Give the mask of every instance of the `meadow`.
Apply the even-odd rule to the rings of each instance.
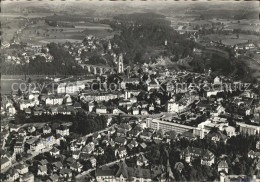
[[[259,36],[254,35],[240,34],[239,33],[239,37],[238,39],[236,34],[230,35],[213,34],[210,34],[208,35],[203,36],[204,39],[208,39],[213,41],[217,41],[221,40],[223,44],[231,46],[233,46],[240,43],[245,43],[249,41],[247,40],[258,41],[259,41]]]

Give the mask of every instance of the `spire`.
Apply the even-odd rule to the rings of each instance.
[[[119,56],[118,61],[118,73],[123,73],[124,72],[123,61],[123,56],[122,52]]]

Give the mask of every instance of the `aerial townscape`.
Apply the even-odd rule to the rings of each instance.
[[[258,8],[259,2],[201,2],[157,1],[145,2],[63,1],[35,2],[3,1],[2,5],[1,22],[2,43],[1,48],[1,129],[0,143],[1,181],[37,182],[94,181],[100,182],[133,181],[138,182],[161,181],[218,181],[222,182],[239,181],[256,181],[260,179],[260,28]]]

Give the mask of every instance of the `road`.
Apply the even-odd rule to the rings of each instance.
[[[14,167],[22,162],[24,162],[24,164],[27,160],[31,160],[32,159],[39,154],[42,153],[50,151],[52,148],[53,147],[50,147],[46,148],[42,151],[37,152],[33,152],[31,156],[24,158],[22,158],[22,160],[18,162],[12,163],[12,165],[8,168],[3,169],[1,172],[1,173],[5,173],[7,171],[11,168],[15,168]]]

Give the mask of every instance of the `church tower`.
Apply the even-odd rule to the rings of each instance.
[[[123,63],[123,56],[122,52],[119,56],[118,61],[118,73],[123,73],[124,72]]]
[[[108,50],[111,50],[112,46],[110,40],[109,41],[108,46]]]
[[[167,46],[168,45],[167,38],[164,42],[164,45]]]

